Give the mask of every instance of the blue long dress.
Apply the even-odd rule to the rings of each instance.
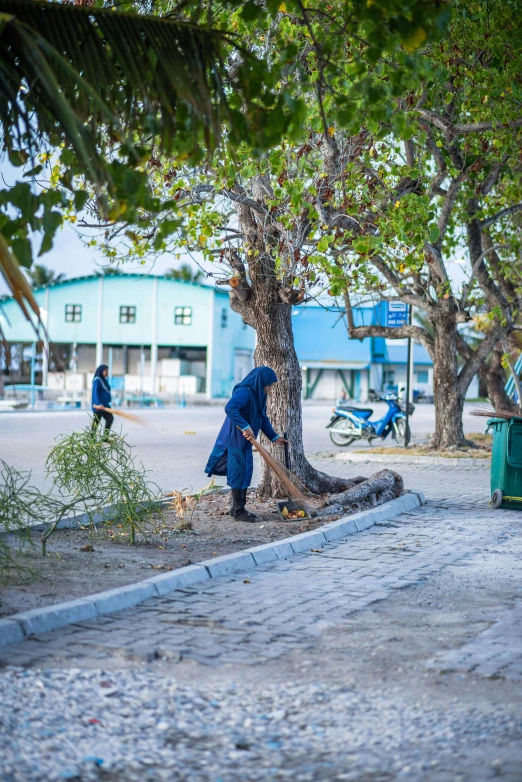
[[[109,382],[103,375],[104,370],[108,369],[107,365],[102,364],[97,369],[93,378],[92,387],[92,399],[91,406],[94,413],[99,413],[100,411],[93,406],[95,405],[101,405],[105,407],[111,407],[111,392]]]
[[[257,438],[260,429],[271,442],[277,439],[278,435],[274,430],[266,413],[267,398],[263,388],[278,381],[275,373],[270,367],[260,367],[255,369],[239,384],[234,387],[232,397],[225,407],[226,417],[208,461],[205,471],[208,476],[217,475],[227,475],[227,485],[235,489],[247,489],[251,482],[253,470],[252,445],[241,432],[250,427]]]

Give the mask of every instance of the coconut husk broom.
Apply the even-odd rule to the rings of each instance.
[[[147,422],[141,417],[135,414],[120,410],[120,409],[109,408],[99,405],[95,409],[101,410],[109,413],[116,416],[135,423],[139,425],[144,427],[148,426]]]
[[[471,410],[470,414],[474,416],[480,417],[493,418],[500,418],[506,420],[510,420],[514,418],[522,418],[522,414],[519,412],[515,412],[502,410],[498,410],[485,408],[476,408]]]
[[[269,452],[255,439],[251,437],[250,441],[270,468],[273,471],[287,491],[290,498],[300,503],[303,509],[311,516],[311,514],[306,502],[306,499],[302,492],[288,476],[292,474],[268,453]]]

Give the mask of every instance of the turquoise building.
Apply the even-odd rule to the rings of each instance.
[[[71,279],[34,291],[51,343],[49,351],[44,338],[35,344],[35,333],[12,298],[0,299],[0,375],[6,386],[34,383],[45,388],[45,397],[66,404],[81,399],[87,401],[94,369],[101,363],[109,365],[113,390],[123,396],[183,397],[192,400],[228,397],[233,386],[252,369],[256,335],[230,307],[228,293],[204,284],[185,283],[166,277],[138,274],[119,274]],[[349,398],[365,402],[371,387],[377,391],[406,384],[406,345],[381,338],[349,339],[342,311],[309,303],[291,310],[296,349],[303,375],[303,397],[310,399],[337,399],[344,390]],[[413,387],[432,393],[433,367],[430,357],[421,345],[414,345]],[[382,305],[354,308],[355,325],[369,325],[382,322]]]
[[[197,395],[206,398],[227,396],[236,382],[253,367],[255,334],[230,307],[228,294],[206,285],[176,281],[166,277],[138,274],[121,274],[71,279],[34,291],[51,343],[50,364],[44,340],[36,345],[36,362],[32,361],[35,332],[12,298],[0,300],[0,326],[4,342],[2,364],[10,367],[9,375],[3,377],[6,383],[30,383],[31,365],[35,366],[35,382],[49,389],[74,394],[89,389],[93,371],[101,363],[109,364],[113,388],[133,393]]]
[[[305,398],[326,399],[338,399],[344,390],[350,399],[363,402],[367,400],[369,389],[380,391],[405,386],[407,371],[407,349],[406,340],[389,340],[379,337],[356,340],[348,337],[344,311],[313,304],[294,308],[292,322],[296,349],[303,374],[303,393]],[[433,392],[433,362],[424,347],[418,343],[413,345],[413,388],[425,391],[430,396]],[[355,326],[384,324],[383,306],[380,302],[374,306],[354,307],[353,313]]]

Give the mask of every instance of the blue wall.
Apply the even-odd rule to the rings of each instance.
[[[362,341],[348,339],[345,317],[340,317],[340,312],[327,310],[320,306],[314,305],[307,305],[294,308],[292,312],[292,324],[297,354],[301,363],[311,362],[338,363],[360,362],[371,363],[370,339],[366,339]],[[371,310],[356,313],[358,320],[355,325],[369,325],[371,321]]]

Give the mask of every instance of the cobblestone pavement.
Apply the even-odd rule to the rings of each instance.
[[[32,638],[17,646],[0,650],[0,702],[0,744],[5,749],[0,771],[1,780],[194,780],[204,782],[256,780],[352,780],[359,782],[393,782],[404,779],[434,782],[472,782],[499,778],[513,782],[522,781],[522,600],[520,574],[522,516],[515,511],[490,511],[487,468],[400,466],[408,484],[427,492],[427,506],[322,549],[146,602],[134,609]],[[317,459],[317,465],[342,475],[355,465]],[[363,475],[370,465],[356,465]]]

